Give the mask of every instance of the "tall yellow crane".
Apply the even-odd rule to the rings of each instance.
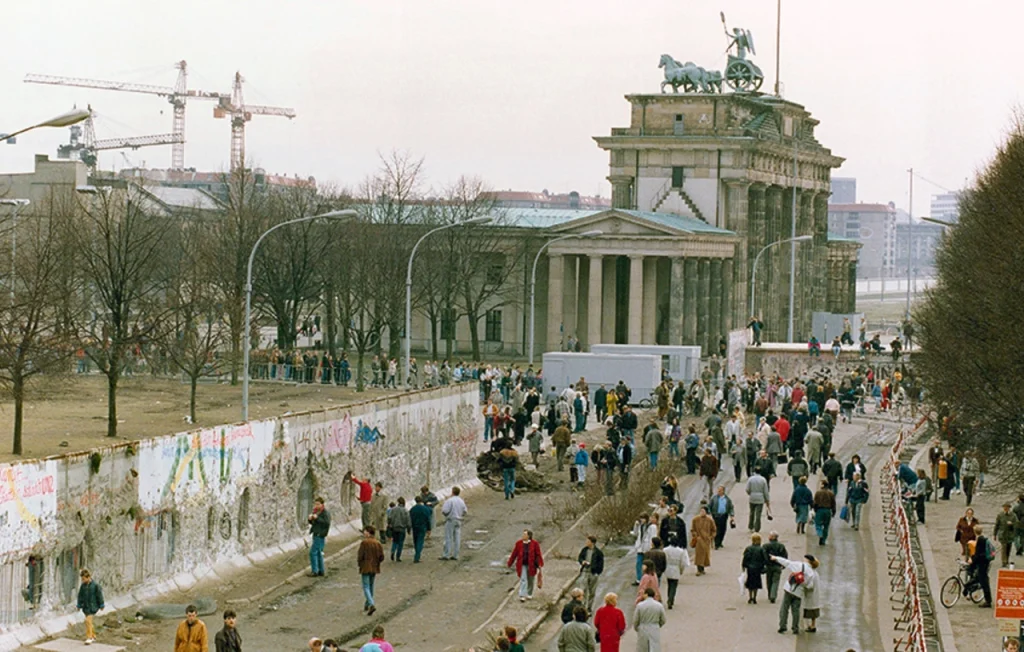
[[[231,170],[244,163],[244,124],[254,115],[272,115],[295,118],[294,109],[264,106],[245,106],[242,100],[242,76],[236,73],[232,94],[187,89],[187,63],[183,60],[174,64],[179,72],[174,87],[168,87],[134,83],[32,74],[26,75],[24,82],[29,83],[92,88],[157,95],[166,98],[173,108],[172,139],[172,169],[184,170],[185,111],[187,99],[213,100],[219,102],[214,109],[215,118],[231,116],[232,135],[231,140]]]

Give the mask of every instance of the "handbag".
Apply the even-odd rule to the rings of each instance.
[[[848,505],[843,505],[840,511],[840,518],[844,521],[849,521],[849,512]]]
[[[543,589],[543,577],[542,570],[538,569],[536,577],[536,585],[538,589]]]

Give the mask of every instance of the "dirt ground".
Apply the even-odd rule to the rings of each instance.
[[[120,382],[118,396],[118,437],[113,440],[106,436],[107,422],[106,378],[97,374],[43,380],[30,388],[24,411],[24,456],[11,456],[14,404],[8,396],[0,399],[0,420],[3,424],[3,437],[0,441],[0,462],[43,457],[50,455],[86,450],[112,443],[180,432],[196,427],[232,423],[240,420],[241,385],[219,384],[200,384],[197,390],[197,425],[189,425],[185,420],[188,410],[189,385],[176,379],[156,378],[148,375],[124,377]],[[250,418],[259,419],[286,413],[326,408],[357,401],[375,399],[393,392],[369,388],[360,395],[353,387],[262,382],[250,384]]]

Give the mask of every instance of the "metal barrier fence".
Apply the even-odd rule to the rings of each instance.
[[[890,601],[894,610],[894,629],[902,634],[894,640],[894,652],[926,652],[930,649],[939,649],[932,612],[933,604],[929,597],[931,593],[926,575],[918,572],[919,566],[923,565],[923,557],[920,549],[916,525],[910,522],[904,503],[899,476],[900,457],[907,442],[927,421],[927,417],[923,417],[912,427],[901,427],[881,473],[880,484],[882,494],[890,589]]]

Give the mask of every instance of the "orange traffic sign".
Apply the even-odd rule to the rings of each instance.
[[[999,569],[997,579],[995,602],[995,618],[1002,619],[1024,620],[1024,570]]]

